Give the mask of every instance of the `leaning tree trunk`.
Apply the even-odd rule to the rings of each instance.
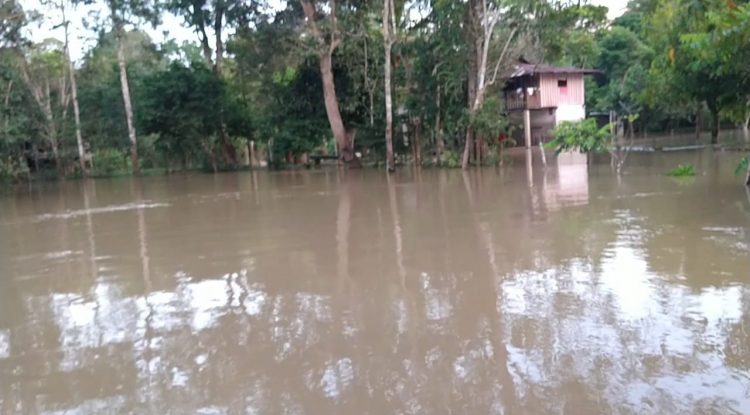
[[[317,26],[315,5],[313,0],[300,0],[308,26],[313,36],[324,49],[319,56],[319,63],[323,87],[325,107],[332,133],[337,143],[339,163],[349,163],[355,159],[352,142],[344,126],[337,98],[332,67],[332,55],[340,43],[340,33],[337,28],[337,19],[336,15],[337,7],[335,0],[329,0],[330,17],[329,19],[330,41],[327,41]]]
[[[133,112],[127,75],[126,64],[124,49],[124,44],[122,28],[117,29],[117,57],[123,101],[130,144],[132,167],[135,174],[140,173],[136,132],[133,120]]]
[[[340,162],[347,163],[353,160],[354,156],[353,149],[347,135],[341,115],[336,93],[333,73],[332,68],[332,53],[326,52],[321,55],[320,60],[320,68],[323,86],[325,108],[331,129],[337,144],[338,151],[338,155]]]

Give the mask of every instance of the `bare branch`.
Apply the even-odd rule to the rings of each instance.
[[[487,83],[492,86],[496,81],[498,72],[501,64],[506,54],[509,47],[510,43],[514,36],[517,30],[516,28],[513,28],[510,34],[507,39],[502,51],[496,62],[494,70],[492,79]]]

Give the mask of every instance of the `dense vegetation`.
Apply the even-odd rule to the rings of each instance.
[[[99,40],[78,62],[71,62],[67,36],[34,44],[27,35],[45,11],[24,10],[19,0],[2,0],[0,35],[0,178],[25,179],[33,174],[54,176],[107,175],[150,170],[233,169],[265,162],[277,166],[308,162],[310,154],[336,154],[342,163],[386,163],[391,170],[398,162],[468,166],[496,161],[498,133],[507,129],[500,93],[503,76],[521,56],[528,61],[602,69],[603,75],[587,81],[587,111],[615,112],[628,123],[629,131],[664,131],[678,127],[710,125],[712,140],[717,141],[720,121],[748,128],[750,107],[750,2],[728,0],[633,0],[624,14],[608,22],[606,7],[547,0],[289,0],[281,10],[259,0],[49,0],[44,7],[65,12],[59,27],[84,29],[84,22],[71,19],[73,9],[96,1],[103,17],[86,26]],[[195,43],[171,41],[155,44],[143,30],[158,23],[167,12],[179,16],[196,34]]]

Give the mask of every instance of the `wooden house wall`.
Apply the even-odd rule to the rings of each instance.
[[[585,101],[584,96],[584,83],[582,74],[542,74],[540,78],[540,91],[541,99],[540,108],[546,108],[557,107],[561,105],[584,105]],[[567,79],[567,94],[562,94],[558,85],[558,80]]]

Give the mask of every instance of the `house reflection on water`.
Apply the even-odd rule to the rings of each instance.
[[[515,163],[522,158],[525,164],[526,182],[529,188],[540,187],[541,196],[536,192],[532,192],[533,209],[537,211],[545,209],[557,210],[566,207],[589,204],[589,170],[588,155],[580,153],[562,153],[558,155],[548,154],[543,159],[539,150],[512,149],[512,157]]]

